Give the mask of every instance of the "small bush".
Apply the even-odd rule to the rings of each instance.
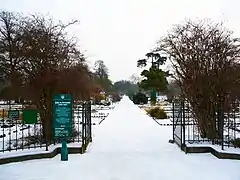
[[[161,108],[157,107],[153,107],[155,108],[149,108],[151,109],[147,110],[147,113],[152,117],[158,119],[167,119],[167,115],[165,111]]]
[[[132,99],[134,104],[147,104],[148,103],[148,99],[146,95],[142,93],[138,93],[136,94],[132,97]]]
[[[112,96],[112,102],[119,102],[121,100],[121,96],[117,93],[113,93]]]
[[[232,143],[234,147],[240,148],[240,138],[239,138],[232,140]]]

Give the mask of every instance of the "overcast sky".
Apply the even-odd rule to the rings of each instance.
[[[123,79],[127,79],[133,74],[141,72],[136,66],[136,61],[144,56],[150,49],[154,47],[156,41],[170,30],[173,24],[180,23],[187,18],[211,18],[215,20],[225,21],[226,25],[240,35],[240,12],[239,10],[240,0],[0,0],[0,8],[4,10],[28,13],[33,13],[38,12],[51,15],[54,19],[66,22],[76,18],[80,21],[80,25],[70,30],[78,37],[81,46],[87,57],[88,62],[92,65],[95,60],[104,60],[109,70],[110,78],[114,81]]]

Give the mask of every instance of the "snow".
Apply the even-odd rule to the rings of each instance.
[[[240,180],[240,175],[238,172],[240,165],[240,161],[232,160],[220,160],[210,154],[186,154],[181,151],[177,145],[168,143],[168,141],[171,137],[172,133],[172,126],[160,126],[149,117],[147,116],[145,112],[133,104],[125,95],[122,100],[109,115],[103,123],[95,129],[93,141],[85,154],[81,154],[69,155],[69,161],[65,162],[60,161],[60,155],[51,159],[35,160],[8,164],[0,166],[0,180],[31,180],[35,179],[42,180],[68,180],[72,179],[95,180],[176,180],[196,180],[209,179],[225,180],[229,179],[234,180]]]

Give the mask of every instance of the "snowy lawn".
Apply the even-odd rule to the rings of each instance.
[[[240,161],[232,160],[220,160],[210,154],[185,154],[174,144],[169,144],[168,141],[172,135],[172,127],[164,126],[160,126],[146,115],[144,111],[133,105],[128,98],[124,96],[122,100],[111,113],[103,123],[99,127],[95,129],[93,141],[85,154],[81,155],[69,155],[69,161],[65,162],[60,162],[60,155],[52,159],[35,160],[18,163],[7,164],[0,166],[0,180],[31,180],[35,179],[42,180],[73,180],[77,179],[90,180],[182,180],[210,180],[214,179],[219,180],[240,180],[240,175],[238,172],[240,165]]]

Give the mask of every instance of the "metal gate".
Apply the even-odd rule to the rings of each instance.
[[[178,101],[180,100],[175,100],[173,103],[173,140],[182,150],[183,145],[185,145],[185,111],[184,102]]]
[[[92,140],[91,122],[91,102],[84,102],[82,105],[82,151],[84,152],[86,149],[88,145]]]

